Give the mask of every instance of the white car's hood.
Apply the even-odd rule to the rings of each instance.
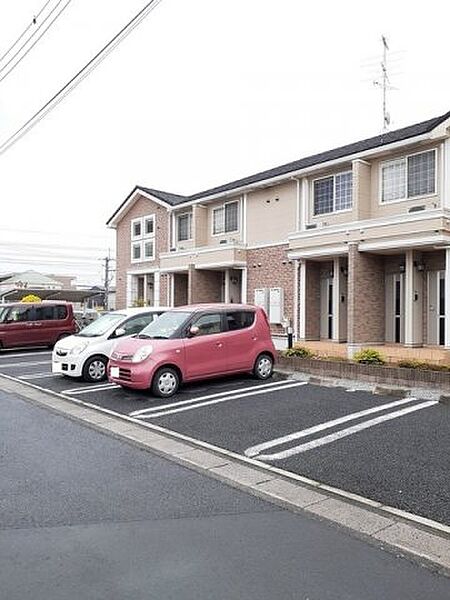
[[[72,335],[62,339],[55,345],[55,349],[63,350],[67,350],[69,351],[78,346],[92,345],[92,344],[104,341],[105,338],[103,336],[95,337],[87,337]]]

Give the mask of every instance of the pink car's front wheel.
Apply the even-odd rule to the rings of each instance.
[[[180,383],[180,377],[178,372],[174,368],[166,366],[168,367],[162,367],[158,369],[153,378],[151,387],[153,395],[164,398],[168,398],[174,395],[178,390]]]

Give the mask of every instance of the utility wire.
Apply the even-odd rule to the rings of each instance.
[[[72,0],[68,0],[62,8],[51,21],[49,24],[31,45],[26,50],[23,54],[0,79],[0,83],[16,68],[34,47],[66,9]],[[10,59],[7,63],[0,68],[0,74],[4,72],[5,70],[21,52],[33,38],[62,2],[64,0],[59,0],[53,9],[49,13],[39,26]]]
[[[112,38],[55,94],[29,119],[13,134],[0,145],[0,156],[5,152],[25,135],[30,130],[35,126],[72,91],[131,33],[148,15],[162,0],[151,0]]]
[[[0,58],[0,63],[4,59],[19,42],[23,37],[33,26],[37,24],[37,21],[39,17],[48,5],[51,0],[47,0],[47,1],[44,5],[40,10],[37,15],[35,15],[30,23],[14,42],[6,51]]]

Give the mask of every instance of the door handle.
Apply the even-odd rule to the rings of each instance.
[[[257,336],[252,336],[252,340],[255,341],[258,339]]]
[[[223,343],[221,342],[217,342],[216,345],[218,348],[222,348],[223,347]]]

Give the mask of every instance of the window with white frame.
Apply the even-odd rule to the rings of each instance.
[[[436,151],[432,150],[414,154],[398,159],[386,162],[381,165],[381,202],[387,203],[436,193]]]
[[[227,233],[235,232],[239,230],[239,201],[233,201],[225,204],[217,208],[213,209],[213,234],[216,235]]]
[[[314,181],[314,215],[318,215],[352,209],[352,187],[353,181],[352,176],[352,172],[348,171],[320,179]]]
[[[155,215],[149,215],[131,220],[131,262],[140,262],[150,260],[154,260],[155,256]]]
[[[186,241],[192,239],[192,213],[184,213],[177,216],[177,241]]]

